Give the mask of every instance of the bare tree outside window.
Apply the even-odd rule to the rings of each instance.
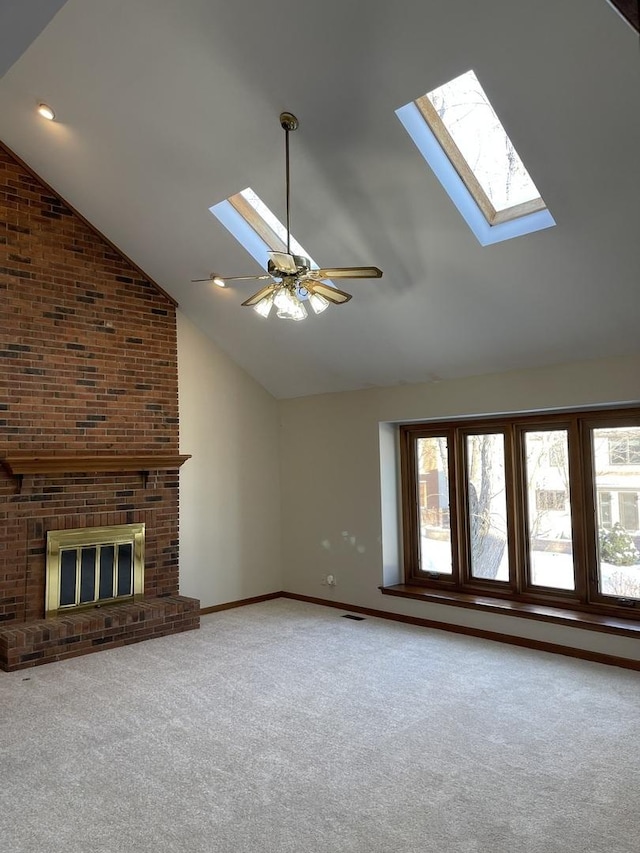
[[[478,578],[508,580],[508,561],[504,559],[507,540],[507,512],[504,461],[504,436],[500,433],[471,435],[467,436],[467,480],[471,569],[472,576]]]

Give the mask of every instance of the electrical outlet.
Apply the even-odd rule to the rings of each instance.
[[[330,586],[336,586],[336,579],[334,575],[329,573],[326,577],[326,584]]]

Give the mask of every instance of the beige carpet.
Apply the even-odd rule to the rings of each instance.
[[[358,623],[342,618],[339,611],[284,599],[203,617],[201,630],[20,672],[0,674],[0,848],[3,853],[240,853],[333,853],[337,851],[372,853],[638,853],[640,832],[640,678],[636,673],[370,618]]]

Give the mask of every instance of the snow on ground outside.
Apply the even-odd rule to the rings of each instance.
[[[573,589],[573,564],[572,555],[543,551],[532,551],[533,581],[535,585],[561,589]],[[451,551],[449,542],[422,537],[421,542],[422,571],[431,571],[447,574],[451,574]],[[640,598],[640,565],[626,566],[615,566],[604,562],[600,565],[602,584],[602,591],[606,594],[623,594],[615,588],[610,588],[612,576],[638,588],[637,598]],[[497,580],[508,580],[508,556],[506,548],[498,571]]]

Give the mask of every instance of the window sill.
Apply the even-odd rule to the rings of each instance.
[[[471,609],[552,623],[571,627],[640,639],[640,620],[623,618],[602,614],[590,613],[564,608],[506,600],[464,593],[453,593],[436,591],[415,585],[399,584],[380,588],[382,594]]]

